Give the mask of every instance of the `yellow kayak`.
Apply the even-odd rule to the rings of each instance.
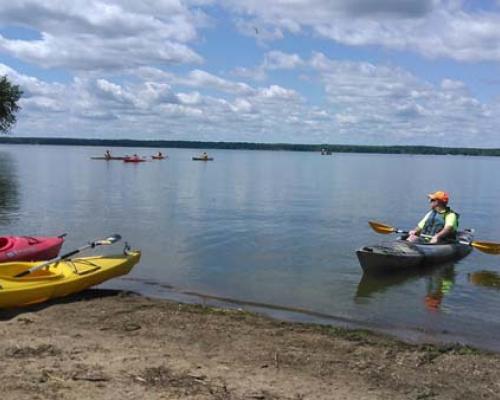
[[[0,308],[18,307],[41,302],[51,299],[71,295],[115,277],[127,274],[139,261],[141,255],[140,251],[129,251],[124,254],[111,256],[98,256],[61,260],[48,265],[42,269],[36,270],[21,277],[14,277],[40,263],[32,262],[16,262],[4,263],[0,265]]]

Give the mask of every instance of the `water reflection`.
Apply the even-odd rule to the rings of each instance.
[[[13,221],[17,217],[19,209],[19,187],[16,170],[16,166],[11,154],[9,153],[0,152],[0,225],[5,225]]]
[[[425,279],[425,293],[422,294],[424,303],[426,308],[431,311],[435,311],[439,310],[444,297],[453,290],[456,275],[453,262],[441,265],[411,270],[404,273],[395,273],[386,275],[376,276],[368,274],[364,274],[359,282],[355,296],[357,300],[365,298],[371,298],[392,288],[401,286],[410,282]]]
[[[425,305],[428,310],[433,311],[437,311],[441,306],[442,301],[445,296],[451,292],[455,284],[455,279],[456,275],[453,263],[442,267],[426,278],[427,288],[427,293],[425,297]]]
[[[477,271],[468,274],[469,281],[475,285],[489,288],[500,289],[500,276],[497,272],[485,270]]]

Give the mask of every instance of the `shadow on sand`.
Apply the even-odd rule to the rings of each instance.
[[[44,302],[23,307],[0,310],[0,321],[7,321],[25,313],[36,312],[55,305],[61,304],[65,304],[83,301],[87,301],[100,298],[104,298],[114,296],[126,297],[131,296],[136,296],[137,294],[133,292],[127,291],[108,289],[88,289],[81,292],[65,297],[51,300]]]

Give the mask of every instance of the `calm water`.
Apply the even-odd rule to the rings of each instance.
[[[50,235],[69,232],[63,253],[111,233],[119,233],[134,247],[143,250],[143,261],[126,277],[105,283],[104,287],[128,289],[159,297],[216,304],[232,299],[232,305],[262,311],[277,317],[353,326],[370,327],[415,340],[441,340],[466,343],[500,350],[500,293],[499,288],[500,256],[489,256],[476,251],[460,262],[417,274],[378,279],[364,277],[353,250],[363,245],[377,243],[390,238],[374,233],[366,223],[371,219],[411,229],[427,210],[426,193],[443,188],[452,194],[452,206],[461,213],[461,227],[476,228],[476,239],[500,241],[500,179],[500,158],[473,157],[341,154],[322,156],[314,153],[212,150],[215,161],[206,163],[191,161],[191,157],[202,151],[182,149],[163,150],[169,159],[133,165],[120,162],[90,160],[90,156],[101,155],[105,149],[93,147],[0,146],[0,227],[3,234]],[[112,153],[150,155],[158,149],[112,149]],[[100,252],[121,251],[121,244],[112,249],[101,247]]]

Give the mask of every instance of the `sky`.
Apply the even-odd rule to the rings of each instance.
[[[0,0],[0,75],[5,75],[23,90],[18,121],[10,134],[21,137],[46,137],[324,144],[419,145],[454,147],[500,147],[500,0],[146,0]]]

